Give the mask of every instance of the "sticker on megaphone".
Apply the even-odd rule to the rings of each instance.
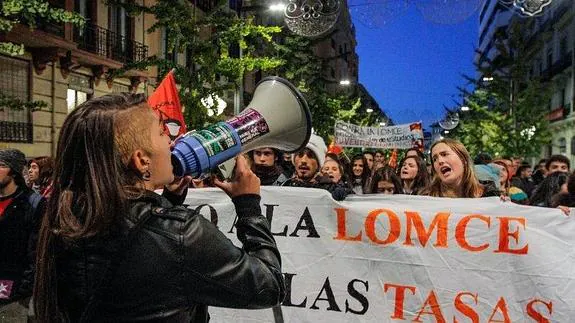
[[[174,167],[174,174],[179,177],[186,175],[199,176],[208,172],[216,167],[220,164],[238,155],[241,151],[241,147],[249,142],[266,134],[269,133],[269,127],[266,121],[260,113],[254,109],[248,108],[237,116],[225,122],[220,122],[201,130],[188,132],[183,136],[177,139],[172,154],[172,163]]]

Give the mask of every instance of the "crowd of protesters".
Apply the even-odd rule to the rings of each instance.
[[[241,173],[230,184],[211,178],[189,179],[169,189],[173,178],[170,172],[149,166],[153,158],[159,163],[169,164],[168,140],[157,138],[162,157],[148,153],[135,141],[130,143],[141,155],[126,153],[122,168],[112,167],[116,157],[111,151],[106,157],[110,167],[107,175],[92,173],[99,181],[98,191],[111,197],[108,206],[99,201],[84,201],[85,205],[79,209],[74,201],[89,198],[79,195],[73,198],[71,191],[76,185],[83,185],[95,155],[86,155],[84,160],[74,154],[79,142],[71,142],[62,147],[60,165],[56,167],[54,159],[45,156],[26,160],[24,154],[14,149],[0,150],[0,266],[0,318],[31,317],[36,251],[39,251],[34,302],[40,318],[57,323],[62,317],[47,320],[54,311],[53,297],[65,301],[59,309],[72,321],[83,320],[85,316],[104,318],[84,289],[90,289],[97,297],[102,289],[85,279],[97,269],[106,275],[106,270],[101,264],[82,269],[83,276],[77,276],[80,265],[89,257],[106,258],[97,249],[114,256],[127,238],[119,238],[113,247],[107,239],[116,239],[115,232],[99,233],[112,219],[108,219],[115,203],[126,208],[133,220],[144,214],[168,215],[158,223],[156,230],[164,230],[167,236],[180,229],[171,226],[188,211],[177,208],[186,189],[218,186],[229,194],[244,221],[237,234],[245,235],[257,226],[260,241],[272,252],[246,256],[205,222],[187,223],[192,227],[202,228],[206,244],[219,243],[218,249],[207,248],[189,256],[199,261],[183,263],[169,248],[179,248],[178,244],[169,239],[162,242],[165,246],[153,251],[181,266],[176,268],[165,261],[141,263],[147,257],[130,257],[130,263],[141,268],[160,268],[173,274],[164,277],[167,285],[175,277],[183,277],[179,268],[187,267],[215,275],[221,268],[206,268],[200,260],[204,257],[220,258],[230,277],[235,277],[229,286],[239,294],[256,295],[265,289],[271,294],[246,305],[219,294],[218,284],[203,282],[201,295],[192,290],[166,293],[161,305],[182,308],[174,313],[174,317],[197,318],[204,320],[208,317],[202,302],[245,308],[269,307],[279,302],[284,292],[279,269],[279,255],[266,225],[260,221],[258,178],[261,185],[316,188],[327,190],[335,200],[340,201],[351,195],[376,194],[400,194],[455,198],[475,198],[495,196],[518,204],[558,208],[569,215],[569,207],[575,207],[575,174],[570,173],[570,160],[562,155],[554,155],[537,163],[534,167],[517,157],[493,158],[484,152],[473,158],[461,142],[448,138],[433,143],[428,156],[416,149],[408,149],[399,163],[386,159],[385,151],[369,151],[350,157],[345,154],[329,152],[322,138],[313,134],[305,148],[291,155],[270,147],[256,149],[248,153],[248,160],[237,160]],[[98,305],[114,309],[113,317],[140,318],[146,316],[145,311],[126,313],[122,303],[100,299]],[[155,121],[145,105],[140,103],[118,108],[113,103],[110,109],[138,111],[143,119]],[[104,222],[78,222],[70,217],[72,212],[93,213]],[[114,191],[133,179],[133,189],[139,188],[137,196],[127,198],[136,191]],[[189,298],[200,300],[191,312],[183,307]],[[250,270],[230,266],[240,258]],[[114,133],[107,134],[110,145],[121,138]],[[155,195],[154,189],[164,187],[164,196]],[[145,203],[152,203],[154,209],[140,210]],[[61,138],[74,141],[74,133],[68,133]],[[74,244],[75,234],[82,238],[82,245]],[[73,118],[64,126],[75,130]],[[260,282],[245,284],[246,277]],[[49,255],[58,249],[58,259]],[[146,290],[134,287],[143,296]],[[108,182],[110,175],[118,182]],[[148,299],[141,304],[159,301]],[[61,280],[62,275],[68,275],[68,280]],[[88,217],[81,221],[97,221]],[[126,297],[135,289],[127,289]],[[89,230],[81,226],[94,225]],[[203,237],[194,237],[194,243]],[[87,106],[77,111],[89,110]]]
[[[402,194],[457,198],[473,198],[497,196],[518,204],[545,207],[575,207],[575,175],[570,173],[570,160],[562,155],[555,155],[541,160],[533,167],[527,162],[517,157],[492,158],[489,154],[482,153],[473,158],[461,142],[450,139],[443,139],[434,143],[428,156],[416,149],[408,149],[403,158],[395,167],[391,166],[384,151],[365,151],[350,158],[345,153],[335,154],[329,151],[322,138],[313,134],[307,147],[289,156],[274,148],[257,149],[249,153],[252,163],[252,168],[261,181],[262,185],[287,186],[320,188],[330,191],[334,200],[342,200],[351,194]]]

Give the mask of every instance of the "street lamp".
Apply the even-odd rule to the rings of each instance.
[[[282,12],[286,9],[286,5],[281,3],[277,3],[269,6],[269,10],[272,11],[278,12]]]

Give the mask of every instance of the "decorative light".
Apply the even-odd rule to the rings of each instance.
[[[493,81],[494,79],[495,78],[488,76],[486,76],[482,78],[482,81],[487,82]]]
[[[289,0],[289,4],[285,7],[284,16],[284,21],[289,29],[296,34],[308,37],[320,37],[333,29],[339,17],[342,7],[341,0]]]
[[[462,111],[468,111],[471,109],[467,106],[463,106],[459,109]]]
[[[367,108],[366,111],[368,113],[372,113],[374,110],[371,108]]]
[[[541,14],[543,12],[544,8],[551,4],[553,0],[499,0],[500,3],[507,7],[511,9],[515,9],[519,14],[524,16],[531,17]]]
[[[386,122],[380,122],[379,125],[382,126],[386,126]]]
[[[351,84],[350,80],[349,80],[345,79],[347,80],[342,80],[338,83],[341,85],[346,86]]]
[[[437,123],[445,130],[450,130],[456,128],[459,123],[459,116],[457,112],[450,112],[452,111],[448,112],[444,119],[443,119]]]

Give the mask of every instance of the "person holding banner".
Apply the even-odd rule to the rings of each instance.
[[[329,176],[324,176],[320,171],[326,159],[327,148],[322,138],[318,135],[312,134],[305,148],[293,154],[293,163],[295,167],[295,172],[293,177],[284,182],[282,186],[301,187],[316,188],[328,190],[334,199],[340,201],[344,199],[349,193],[346,187],[335,184]]]
[[[371,180],[370,193],[377,194],[402,194],[403,192],[400,178],[396,174],[394,169],[389,166],[385,166],[377,170],[376,170]]]
[[[431,157],[433,165],[432,172],[432,180],[429,186],[421,194],[438,197],[465,198],[477,198],[491,196],[500,196],[499,191],[485,187],[479,183],[474,171],[473,162],[468,151],[462,143],[456,140],[448,138],[445,138],[434,143],[431,148]]]
[[[424,160],[423,160],[417,156],[406,156],[401,163],[400,176],[403,186],[403,193],[411,195],[418,195],[421,191],[425,189],[429,183],[429,176],[426,165]]]
[[[61,129],[54,172],[54,189],[41,227],[38,248],[36,281],[34,291],[35,310],[39,322],[123,322],[128,321],[205,322],[209,320],[207,305],[251,309],[272,307],[280,303],[285,294],[280,255],[266,218],[260,214],[260,181],[250,169],[244,156],[237,157],[234,179],[225,183],[215,180],[215,184],[230,196],[237,214],[235,229],[243,248],[236,247],[218,228],[195,211],[181,206],[186,196],[186,189],[191,179],[188,175],[175,181],[171,161],[170,138],[164,131],[161,120],[148,105],[143,95],[123,93],[95,98],[83,103],[68,115]],[[164,194],[160,195],[154,191],[161,188]]]
[[[364,194],[368,192],[369,188],[370,172],[367,166],[367,161],[363,155],[356,155],[352,158],[351,169],[351,183],[353,190],[355,194]]]

